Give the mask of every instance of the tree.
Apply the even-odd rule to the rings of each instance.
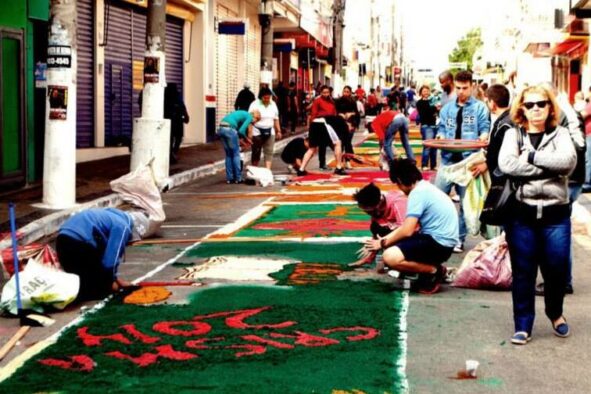
[[[466,62],[468,66],[468,70],[472,68],[472,61],[474,53],[483,45],[481,38],[481,32],[480,28],[470,29],[466,35],[459,39],[456,46],[448,57],[449,62]]]

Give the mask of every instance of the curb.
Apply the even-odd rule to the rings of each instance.
[[[71,216],[83,210],[91,208],[100,208],[117,207],[124,202],[118,194],[113,193],[108,195],[72,208],[52,213],[40,219],[34,221],[26,225],[19,230],[19,237],[18,241],[19,245],[26,245],[48,236],[58,231],[62,224]],[[169,183],[170,189],[172,189],[191,182],[217,173],[221,171],[225,168],[225,160],[222,159],[213,163],[187,170],[169,177]],[[275,143],[275,150],[282,149],[290,141],[298,135],[285,138]],[[12,247],[11,239],[0,241],[0,250]],[[251,152],[244,153],[244,161],[250,161],[251,156]]]

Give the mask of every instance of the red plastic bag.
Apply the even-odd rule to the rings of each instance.
[[[28,260],[32,258],[36,258],[36,260],[44,264],[47,264],[56,268],[61,269],[56,252],[51,246],[44,244],[35,243],[25,246],[18,246],[17,250],[17,254],[19,261],[19,271],[22,271]],[[9,277],[14,274],[14,267],[13,252],[12,248],[7,248],[0,251],[0,264]]]
[[[504,234],[491,240],[482,242],[466,255],[454,279],[453,286],[460,287],[478,289],[509,290],[512,283],[512,274],[510,256]]]

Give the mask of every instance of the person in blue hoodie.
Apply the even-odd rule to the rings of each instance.
[[[472,72],[464,70],[456,73],[455,80],[456,99],[447,103],[440,111],[440,120],[438,125],[437,138],[471,140],[486,140],[490,127],[490,116],[486,105],[472,96]],[[449,182],[442,177],[439,171],[435,183],[437,187],[448,195],[454,186],[456,191],[460,198],[459,224],[460,234],[460,243],[454,248],[454,252],[459,253],[463,252],[463,246],[467,233],[462,204],[466,188],[457,184]],[[441,166],[445,167],[459,162],[468,157],[473,152],[453,152],[441,150]],[[474,177],[479,175],[479,171],[472,171]]]
[[[60,263],[64,271],[78,275],[80,280],[79,300],[100,299],[113,292],[131,284],[117,277],[118,267],[124,256],[127,243],[133,240],[139,240],[146,233],[148,226],[148,217],[144,212],[136,211],[128,213],[118,209],[110,208],[93,208],[76,213],[65,222],[59,230],[56,242],[56,249]]]

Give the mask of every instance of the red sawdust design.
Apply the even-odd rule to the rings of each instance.
[[[325,236],[340,236],[345,231],[366,230],[368,226],[366,222],[327,218],[328,219],[306,219],[269,223],[259,223],[251,228],[258,230],[285,230],[288,232],[284,236],[302,237]]]
[[[274,202],[340,202],[351,201],[352,197],[347,195],[337,194],[327,194],[316,194],[294,195],[285,195],[277,198],[272,201]]]

